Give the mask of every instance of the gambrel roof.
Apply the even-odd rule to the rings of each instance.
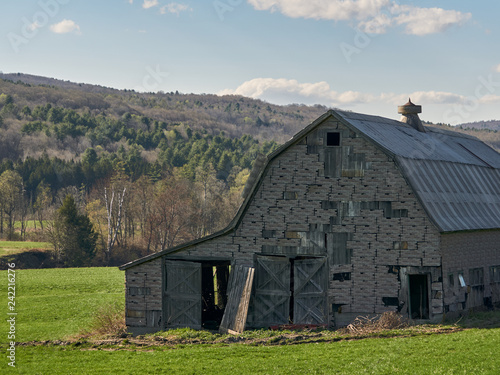
[[[429,216],[441,232],[446,232],[500,228],[500,154],[477,138],[456,132],[427,127],[425,132],[420,132],[401,122],[380,117],[339,111],[335,113],[349,126],[353,127],[384,150],[387,154],[393,157]]]
[[[500,229],[500,154],[476,138],[456,132],[427,127],[423,133],[402,122],[386,118],[350,112],[330,110],[296,134],[287,142],[269,155],[257,179],[235,217],[225,229],[206,237],[183,244],[123,265],[120,269],[126,269],[161,256],[179,251],[213,238],[227,234],[237,227],[253,197],[270,162],[291,146],[299,142],[318,126],[328,119],[337,120],[376,146],[393,159],[426,211],[432,221],[441,232],[493,229]]]

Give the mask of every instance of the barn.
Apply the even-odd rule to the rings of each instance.
[[[298,133],[254,168],[252,183],[236,216],[223,231],[131,262],[120,267],[126,274],[126,323],[130,332],[138,334],[178,327],[219,328],[223,332],[240,332],[244,329],[288,324],[335,327],[346,325],[359,315],[372,315],[394,310],[417,321],[439,321],[446,315],[500,303],[500,154],[474,137],[423,125],[418,116],[422,108],[409,102],[398,108],[402,116],[400,121],[369,115],[331,109]]]

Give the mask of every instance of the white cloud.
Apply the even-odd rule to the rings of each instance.
[[[162,14],[170,13],[175,14],[178,16],[181,12],[186,11],[192,11],[192,9],[187,5],[173,2],[161,7],[160,12]]]
[[[463,103],[467,100],[464,96],[452,93],[447,92],[431,91],[418,91],[410,94],[412,101],[424,104],[446,104]]]
[[[500,73],[500,64],[498,65],[496,65],[493,69],[494,71]]]
[[[50,30],[55,33],[60,34],[70,33],[73,32],[77,34],[80,34],[80,28],[74,21],[65,19],[64,20],[56,24],[50,25]]]
[[[484,96],[479,99],[480,103],[489,104],[500,104],[500,96],[491,94],[489,94]]]
[[[148,8],[154,7],[159,5],[159,1],[157,0],[144,0],[142,7],[145,9],[150,9]]]
[[[247,0],[257,10],[267,10],[273,12],[278,11],[289,17],[322,20],[344,21],[357,20],[359,28],[365,32],[375,34],[385,33],[389,27],[404,26],[406,33],[418,36],[442,32],[453,26],[462,26],[471,18],[471,14],[452,10],[446,10],[439,8],[422,8],[406,5],[399,5],[393,0]]]
[[[219,95],[240,95],[253,98],[258,98],[272,101],[278,103],[294,102],[307,103],[314,103],[330,105],[350,104],[369,101],[372,100],[371,95],[352,91],[340,93],[332,91],[328,83],[323,81],[314,83],[300,83],[296,80],[290,79],[257,78],[245,82],[234,90],[228,89],[219,92]]]
[[[399,14],[395,18],[395,22],[399,25],[404,25],[406,34],[419,35],[418,36],[436,33],[443,32],[453,26],[463,26],[471,17],[471,13],[463,13],[453,10],[446,10],[439,8],[419,8],[411,6],[395,6],[394,11]]]
[[[479,98],[475,98],[444,91],[417,91],[407,94],[381,93],[377,95],[355,91],[349,91],[339,92],[331,89],[330,85],[324,81],[312,83],[301,83],[293,79],[256,78],[243,83],[235,89],[227,89],[220,91],[217,95],[238,95],[265,100],[278,104],[302,103],[307,104],[321,104],[329,106],[352,106],[358,104],[380,103],[394,105],[400,105],[406,102],[409,96],[414,103],[426,105],[437,105],[468,104],[473,99],[483,103],[500,103],[500,96],[494,95],[485,95]]]
[[[337,21],[355,19],[364,19],[375,16],[380,12],[382,8],[390,4],[390,0],[296,0],[247,0],[256,10],[262,10],[279,11],[285,15],[294,18],[305,18],[331,20]]]

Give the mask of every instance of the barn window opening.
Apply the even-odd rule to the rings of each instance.
[[[429,319],[429,304],[428,281],[428,276],[425,274],[419,274],[417,275],[409,275],[409,311],[411,319]]]
[[[454,275],[453,273],[449,273],[448,276],[448,282],[450,287],[454,287]]]
[[[495,283],[500,283],[500,266],[491,266],[490,269],[490,282]]]
[[[483,286],[484,282],[484,277],[483,268],[474,268],[469,270],[469,284],[472,286]]]
[[[338,132],[329,132],[327,133],[326,142],[327,146],[340,146],[340,133]]]
[[[341,282],[351,280],[351,273],[349,272],[342,272],[338,273],[334,273],[333,276],[332,280],[335,281],[339,281]]]

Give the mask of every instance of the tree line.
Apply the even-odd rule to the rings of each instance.
[[[248,169],[233,168],[226,180],[218,179],[216,169],[210,164],[196,167],[193,180],[187,178],[178,167],[158,177],[145,174],[134,180],[126,172],[125,168],[113,170],[111,174],[94,182],[93,186],[77,185],[65,186],[54,192],[50,185],[43,180],[37,187],[35,196],[28,196],[22,176],[14,169],[6,169],[0,176],[0,235],[5,238],[19,240],[27,239],[48,241],[53,244],[53,259],[56,265],[65,266],[117,265],[141,256],[164,250],[175,245],[207,235],[223,228],[233,217],[242,201],[241,193],[249,173]]]

